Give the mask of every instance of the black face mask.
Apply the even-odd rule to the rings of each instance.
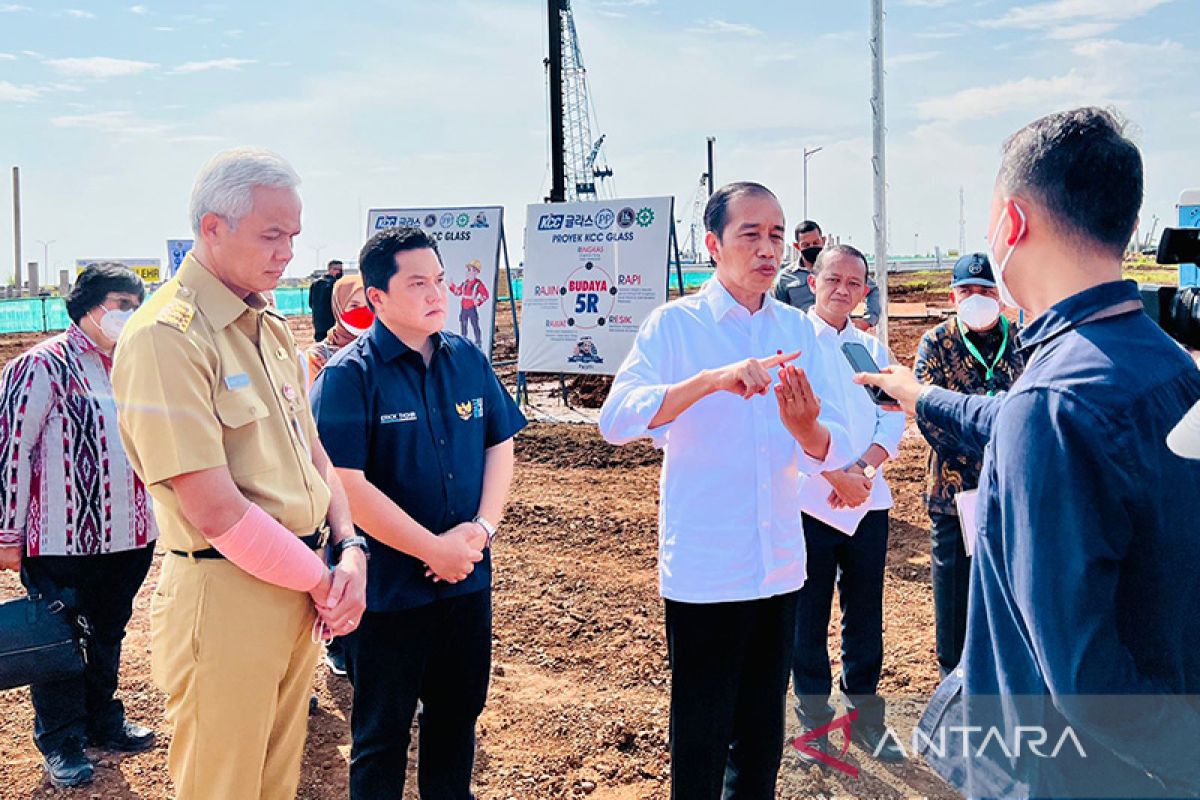
[[[800,249],[800,253],[804,260],[810,265],[815,264],[816,259],[822,250],[823,246],[814,246]]]

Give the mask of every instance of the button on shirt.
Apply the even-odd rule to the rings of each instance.
[[[854,327],[849,321],[840,332],[828,324],[812,308],[807,313],[815,331],[814,355],[822,366],[814,375],[814,389],[824,403],[831,403],[842,410],[845,417],[851,456],[839,469],[854,463],[875,443],[883,448],[891,459],[895,457],[905,428],[905,418],[902,412],[886,411],[874,403],[865,388],[853,383],[854,370],[841,348],[845,342],[857,342],[866,347],[877,365],[884,366],[892,362],[889,352],[879,339]],[[889,509],[894,504],[891,491],[880,470],[872,484],[871,493],[866,502],[855,508],[833,509],[827,501],[833,487],[821,474],[802,477],[801,506],[804,512],[851,536],[869,511]]]
[[[184,474],[226,465],[241,494],[297,535],[310,535],[325,522],[330,490],[311,462],[311,443],[317,432],[304,394],[305,378],[287,322],[256,293],[241,299],[188,253],[175,277],[158,289],[129,320],[115,353],[113,380],[122,437],[134,469],[150,487],[165,549],[191,552],[210,548],[208,540],[183,515],[169,479]]]
[[[1062,301],[1032,322],[1022,334],[1027,367],[1007,395],[988,398],[930,389],[918,400],[918,417],[983,452],[978,530],[972,574],[966,639],[961,665],[939,688],[920,726],[931,737],[968,703],[969,724],[1002,723],[1009,742],[1017,725],[1071,726],[1088,758],[1080,760],[1071,744],[1054,759],[1025,757],[1013,765],[1003,755],[955,764],[960,747],[938,766],[968,796],[1166,796],[1156,781],[1193,793],[1200,784],[1200,711],[1194,698],[1200,691],[1200,461],[1181,459],[1164,442],[1171,428],[1200,397],[1200,370],[1141,310],[1137,287],[1130,281],[1101,284]],[[1021,712],[1033,706],[1045,719]],[[1027,699],[1048,699],[1041,708]]]
[[[364,471],[365,478],[427,530],[438,534],[477,516],[483,487],[485,451],[512,438],[527,422],[492,370],[484,354],[465,338],[449,333],[434,334],[434,352],[427,368],[420,353],[406,346],[379,320],[370,330],[332,358],[313,385],[312,404],[323,443],[335,467]],[[485,589],[491,585],[490,547],[465,580],[451,585],[425,577],[425,567],[418,559],[372,539],[366,603],[370,611],[398,611]]]
[[[747,400],[728,392],[713,393],[693,405],[667,426],[648,428],[670,386],[706,370],[723,367],[751,357],[766,358],[780,350],[803,353],[795,363],[820,382],[824,361],[814,356],[815,339],[812,324],[804,314],[766,296],[761,309],[752,315],[713,277],[696,293],[657,308],[644,322],[600,413],[600,431],[608,441],[619,444],[645,436],[666,450],[660,486],[659,563],[662,596],[680,602],[711,603],[765,598],[799,589],[807,576],[799,500],[799,475],[842,466],[852,457],[841,409],[833,402],[822,402],[820,420],[831,432],[830,448],[824,462],[808,456],[782,425],[774,392]]]

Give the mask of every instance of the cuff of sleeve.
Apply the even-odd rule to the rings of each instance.
[[[830,432],[829,448],[824,459],[817,459],[806,452],[802,447],[797,444],[800,454],[800,471],[805,474],[816,474],[824,471],[840,469],[854,461],[856,456],[851,453],[848,436],[845,430],[839,425],[826,422],[821,422]]]
[[[899,445],[898,441],[893,441],[891,437],[886,438],[881,436],[873,439],[872,444],[880,447],[886,451],[889,460],[893,460],[897,457],[899,449]]]
[[[24,535],[23,531],[12,529],[0,529],[0,547],[5,547],[22,546],[24,543]]]
[[[919,422],[923,422],[936,427],[942,427],[949,414],[950,408],[950,401],[958,395],[946,389],[935,386],[926,386],[918,396],[916,404],[916,417]]]
[[[660,449],[665,446],[667,434],[673,422],[664,424],[652,429],[649,428],[650,423],[661,408],[669,387],[665,385],[639,387],[629,392],[624,404],[624,416],[628,423],[624,430],[612,431],[621,441],[631,441],[638,438],[649,437],[655,447]]]

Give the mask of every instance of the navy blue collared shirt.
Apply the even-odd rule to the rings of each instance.
[[[1200,792],[1200,545],[1200,462],[1178,458],[1164,443],[1169,431],[1200,397],[1200,369],[1141,310],[1135,283],[1115,282],[1096,286],[1060,302],[1033,321],[1021,335],[1027,368],[1008,394],[990,398],[931,389],[918,401],[918,419],[983,452],[977,544],[972,569],[966,642],[960,667],[940,686],[919,728],[928,737],[955,724],[983,725],[974,745],[995,725],[1008,735],[1009,751],[1025,725],[1025,746],[1039,726],[1049,730],[1043,750],[1049,753],[1070,728],[1080,746],[1068,740],[1055,758],[1032,755],[1027,747],[1009,755],[994,747],[983,756],[965,760],[954,733],[949,757],[925,754],[938,771],[968,796],[1164,796],[1164,791]]]
[[[337,353],[320,373],[312,389],[312,404],[321,440],[335,467],[362,470],[367,480],[424,527],[437,535],[477,516],[482,490],[486,449],[511,439],[527,422],[499,382],[482,352],[466,339],[450,333],[434,334],[434,352],[427,368],[420,353],[406,346],[378,320],[368,332]],[[367,608],[372,611],[402,610],[485,589],[491,585],[490,547],[467,579],[455,584],[433,583],[419,559],[378,542],[360,530],[370,540],[371,560],[368,569]]]

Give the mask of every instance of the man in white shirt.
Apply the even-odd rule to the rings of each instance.
[[[853,717],[850,730],[853,741],[876,759],[893,763],[905,757],[895,738],[886,734],[883,699],[876,693],[883,660],[882,624],[883,586],[892,495],[880,469],[884,461],[895,456],[906,424],[902,413],[882,410],[853,379],[855,371],[841,349],[845,343],[862,344],[880,367],[891,363],[887,349],[879,340],[851,324],[850,314],[867,293],[868,265],[862,253],[849,245],[833,245],[822,250],[808,279],[816,301],[807,313],[816,330],[814,357],[820,364],[813,381],[825,402],[837,405],[845,414],[851,452],[844,463],[803,479],[800,491],[808,577],[798,599],[793,674],[801,724],[808,733],[829,724],[835,715],[829,702],[833,680],[827,651],[827,633],[836,582],[842,613],[842,671],[840,690]],[[825,734],[810,739],[800,753],[804,761],[819,763],[813,751],[830,754],[829,737]]]
[[[775,195],[757,183],[734,183],[712,194],[705,211],[706,244],[717,271],[699,292],[656,309],[645,321],[601,411],[600,430],[608,441],[620,444],[645,436],[666,450],[660,489],[660,578],[672,679],[671,712],[672,799],[689,800],[773,800],[784,735],[785,703],[794,634],[796,596],[805,579],[803,532],[800,525],[799,475],[839,467],[853,459],[840,410],[817,399],[804,373],[815,367],[813,325],[803,314],[768,296],[784,248],[784,216]],[[768,371],[779,367],[778,382]]]

